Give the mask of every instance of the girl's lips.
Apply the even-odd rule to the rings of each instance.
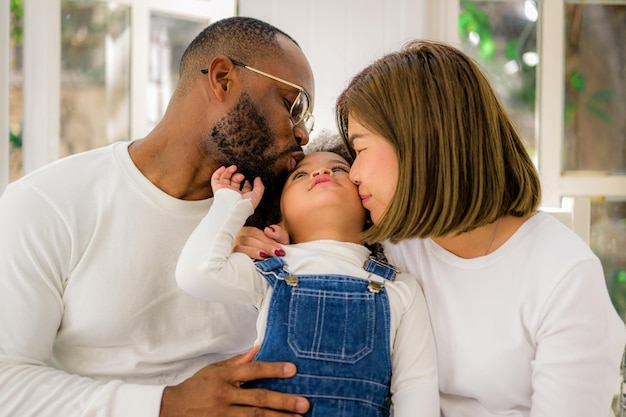
[[[363,206],[364,204],[365,206],[365,204],[371,197],[371,195],[360,195],[361,201]]]
[[[325,175],[321,175],[317,177],[316,177],[312,184],[310,188],[311,189],[317,185],[320,184],[332,182],[334,181],[329,177]]]

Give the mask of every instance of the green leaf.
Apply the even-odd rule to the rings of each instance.
[[[9,138],[10,145],[14,148],[20,148],[22,147],[22,143],[21,132],[17,135],[10,131]]]
[[[479,45],[480,55],[485,59],[492,59],[495,53],[496,48],[495,43],[491,37],[492,36],[481,36]]]
[[[458,21],[458,30],[459,34],[464,35],[462,34],[466,33],[466,28],[468,25],[470,17],[469,14],[465,13],[461,13],[459,16]]]
[[[513,38],[507,42],[504,48],[504,53],[506,57],[510,60],[516,60],[517,58],[517,49],[519,41],[517,38]]]
[[[577,92],[581,93],[585,91],[586,87],[586,79],[583,74],[578,71],[573,71],[571,75],[570,76],[570,82],[573,87]]]
[[[595,92],[591,95],[590,100],[594,102],[605,102],[603,103],[614,101],[624,101],[624,97],[623,97],[615,91],[606,89],[602,89]]]
[[[564,120],[565,124],[570,124],[574,117],[576,113],[576,108],[578,107],[573,103],[569,102],[565,104],[564,115]]]
[[[591,102],[587,104],[587,110],[592,114],[601,120],[605,123],[611,126],[613,121],[611,115]]]

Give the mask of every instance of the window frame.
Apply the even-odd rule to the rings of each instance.
[[[61,0],[26,0],[24,4],[24,106],[23,129],[23,173],[28,173],[58,158],[60,135],[60,104],[61,57],[60,44],[61,20]],[[105,2],[130,7],[131,53],[132,59],[130,79],[130,138],[144,137],[149,131],[147,108],[145,104],[148,88],[148,68],[150,33],[150,18],[153,13],[195,21],[208,23],[215,20],[235,15],[237,8],[237,0],[148,0],[114,0]],[[3,59],[7,64],[0,69],[0,131],[9,132],[8,108],[9,60]],[[7,11],[0,14],[0,27],[5,28],[0,35],[0,56],[9,58],[9,27],[10,5],[9,0],[0,0],[0,10]],[[9,148],[6,142],[0,148],[0,195],[8,183],[9,161]],[[48,18],[57,15],[58,19]]]
[[[586,172],[577,173],[573,172],[565,173],[562,169],[562,155],[564,135],[564,105],[565,85],[564,81],[565,63],[564,38],[565,34],[565,8],[566,0],[538,0],[539,17],[538,22],[538,48],[540,55],[540,61],[537,70],[536,136],[537,144],[538,168],[542,184],[542,206],[560,207],[562,198],[568,196],[581,196],[592,197],[597,196],[626,198],[626,176],[608,175],[591,175]],[[440,24],[441,29],[431,32],[441,39],[455,45],[460,45],[457,28],[457,20],[459,13],[459,0],[445,0],[438,6],[436,0],[431,0],[431,21]],[[509,2],[514,0],[488,0],[495,2]]]

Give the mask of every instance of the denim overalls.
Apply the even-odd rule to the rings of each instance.
[[[265,336],[255,360],[294,362],[299,372],[295,377],[286,379],[266,379],[246,383],[245,387],[258,387],[307,397],[312,405],[306,417],[389,417],[391,365],[390,340],[390,311],[387,293],[384,287],[385,280],[394,280],[396,268],[371,257],[363,266],[370,274],[369,280],[345,275],[291,275],[284,267],[283,259],[275,257],[255,263],[256,267],[273,288]]]

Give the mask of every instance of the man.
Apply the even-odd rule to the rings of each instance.
[[[310,65],[295,41],[276,28],[254,19],[237,17],[210,24],[189,46],[181,59],[180,79],[162,121],[143,139],[120,143],[60,160],[9,185],[0,200],[0,416],[174,416],[181,415],[214,416],[277,415],[307,411],[307,399],[274,392],[239,388],[240,382],[269,377],[287,378],[296,374],[293,364],[250,362],[254,351],[226,360],[249,349],[255,337],[256,312],[252,307],[212,304],[193,298],[179,290],[174,279],[175,265],[184,242],[211,205],[210,174],[220,166],[235,163],[249,179],[259,175],[267,185],[283,183],[281,177],[303,157],[300,146],[308,143],[314,84]],[[272,223],[272,217],[256,219],[259,226]]]

